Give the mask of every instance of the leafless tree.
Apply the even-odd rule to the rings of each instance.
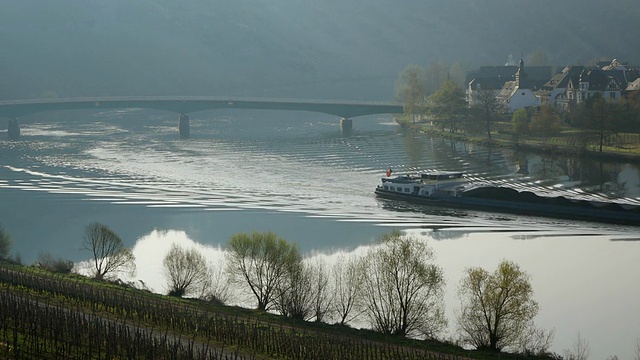
[[[555,328],[548,331],[538,328],[531,322],[523,332],[518,340],[518,343],[515,349],[517,353],[532,356],[537,356],[542,357],[550,355],[550,351],[555,335]]]
[[[423,336],[434,339],[446,326],[443,297],[444,280],[442,270],[433,263],[434,253],[425,242],[410,236],[406,236],[396,230],[388,234],[384,234],[360,262],[362,285],[361,301],[364,308],[375,330],[385,334],[403,336]]]
[[[277,296],[274,300],[274,308],[286,317],[303,320],[310,320],[314,314],[314,285],[312,282],[313,275],[311,267],[307,264],[302,262],[298,262],[289,267],[286,275],[282,282],[280,282],[276,289]]]
[[[329,275],[326,263],[322,258],[318,257],[307,261],[307,265],[309,268],[311,277],[309,285],[312,287],[312,306],[313,316],[316,322],[321,322],[330,310],[331,308],[331,302],[329,290]]]
[[[333,265],[332,270],[332,301],[331,301],[333,313],[338,317],[341,326],[353,320],[362,313],[357,304],[358,299],[361,291],[361,283],[360,272],[358,271],[357,260],[355,257],[340,256]]]
[[[124,271],[132,275],[135,273],[135,258],[131,251],[125,247],[120,237],[106,226],[96,222],[89,225],[85,228],[82,246],[84,250],[88,250],[92,253],[93,271],[95,279],[103,279],[116,272]]]
[[[587,340],[578,332],[577,338],[574,343],[572,349],[565,349],[564,354],[564,360],[587,360],[590,355],[590,346]]]
[[[209,275],[205,258],[196,248],[185,249],[174,243],[169,251],[165,256],[163,260],[164,272],[168,280],[168,295],[180,297],[195,293],[202,289]]]
[[[227,304],[230,300],[232,296],[231,286],[231,282],[228,275],[225,270],[224,266],[219,263],[214,263],[210,262],[207,267],[207,273],[206,280],[203,282],[199,297],[205,300],[215,302],[221,304]]]

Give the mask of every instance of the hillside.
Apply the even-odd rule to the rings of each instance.
[[[463,62],[472,66],[504,64],[510,54],[517,58],[539,51],[545,52],[553,65],[564,65],[605,57],[640,63],[640,49],[634,46],[640,30],[638,0],[619,0],[607,3],[594,0],[576,0],[523,2],[512,0],[456,0],[446,1],[406,0],[394,3],[388,0],[327,0],[320,2],[284,0],[238,0],[231,2],[159,0],[59,1],[41,0],[3,1],[0,17],[0,99],[27,98],[55,94],[60,97],[131,95],[221,95],[273,97],[365,99],[392,99],[396,74],[408,64],[415,63],[425,66],[434,61]]]

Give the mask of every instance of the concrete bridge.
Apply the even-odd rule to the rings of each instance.
[[[403,112],[402,104],[396,103],[326,100],[267,99],[250,98],[200,97],[188,96],[190,97],[107,97],[52,99],[39,99],[0,101],[0,117],[9,118],[8,127],[8,136],[10,140],[18,139],[20,135],[19,117],[40,112],[59,110],[137,108],[163,110],[178,114],[178,127],[181,138],[188,138],[190,130],[189,119],[189,114],[195,112],[216,109],[253,109],[276,110],[292,110],[318,112],[337,116],[341,118],[341,128],[349,131],[352,127],[352,117],[375,114],[399,114]]]

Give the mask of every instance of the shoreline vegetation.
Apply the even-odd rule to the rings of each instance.
[[[262,311],[223,305],[215,302],[195,299],[187,299],[152,293],[126,284],[94,279],[75,274],[60,274],[36,267],[0,262],[0,316],[3,320],[0,330],[0,358],[73,359],[97,358],[248,359],[339,359],[431,359],[435,360],[494,359],[532,359],[536,357],[488,351],[469,350],[444,342],[385,335],[366,329],[358,329],[343,325],[301,321]]]
[[[492,131],[490,140],[487,136],[468,132],[453,132],[445,128],[439,128],[430,121],[423,119],[414,122],[407,116],[398,116],[394,119],[401,127],[411,130],[427,134],[431,136],[459,142],[471,143],[488,147],[512,149],[553,156],[565,156],[581,158],[588,158],[606,161],[640,163],[640,134],[632,133],[617,134],[614,141],[603,147],[602,151],[585,146],[578,146],[579,134],[570,129],[565,130],[547,138],[531,136],[521,137],[515,141],[512,130],[507,129],[512,125],[508,123],[495,123],[497,129],[505,129]]]
[[[204,283],[200,283],[191,275],[213,273],[203,270],[197,251],[173,247],[165,257],[165,271],[170,281],[168,295],[152,293],[142,281],[124,282],[118,279],[119,270],[129,271],[127,266],[103,268],[109,260],[94,258],[93,277],[81,275],[64,261],[43,261],[27,267],[8,255],[8,245],[0,255],[0,358],[31,359],[117,359],[395,359],[461,360],[476,359],[560,359],[549,351],[555,331],[538,330],[533,321],[540,308],[534,299],[529,275],[512,262],[503,260],[493,274],[481,268],[468,268],[460,281],[461,314],[456,320],[461,326],[458,339],[444,333],[447,323],[444,313],[444,280],[442,268],[433,263],[434,252],[426,243],[395,230],[382,236],[362,257],[346,259],[334,268],[334,279],[345,286],[323,294],[314,290],[329,284],[304,261],[296,246],[272,233],[239,233],[230,238],[227,258],[227,274],[235,284],[248,283],[259,305],[254,309],[229,305]],[[95,223],[86,227],[85,244],[92,240],[92,247],[116,249],[121,239],[103,224]],[[337,321],[326,321],[331,302],[348,295],[349,311],[337,313]],[[352,327],[353,310],[372,321],[365,328]],[[109,257],[116,257],[127,249],[109,251]],[[0,232],[6,245],[11,244],[8,234]],[[495,318],[495,325],[483,322],[483,318]],[[193,294],[196,282],[196,298],[186,298],[181,295]]]

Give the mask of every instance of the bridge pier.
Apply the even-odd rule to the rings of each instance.
[[[17,118],[13,119],[9,119],[8,124],[8,139],[11,140],[18,140],[20,136],[20,128],[19,123]]]
[[[179,127],[180,139],[188,139],[190,136],[190,128],[189,115],[185,114],[180,114],[179,117]]]
[[[340,122],[340,126],[342,131],[351,131],[353,128],[353,124],[351,119],[347,118],[341,118]]]

